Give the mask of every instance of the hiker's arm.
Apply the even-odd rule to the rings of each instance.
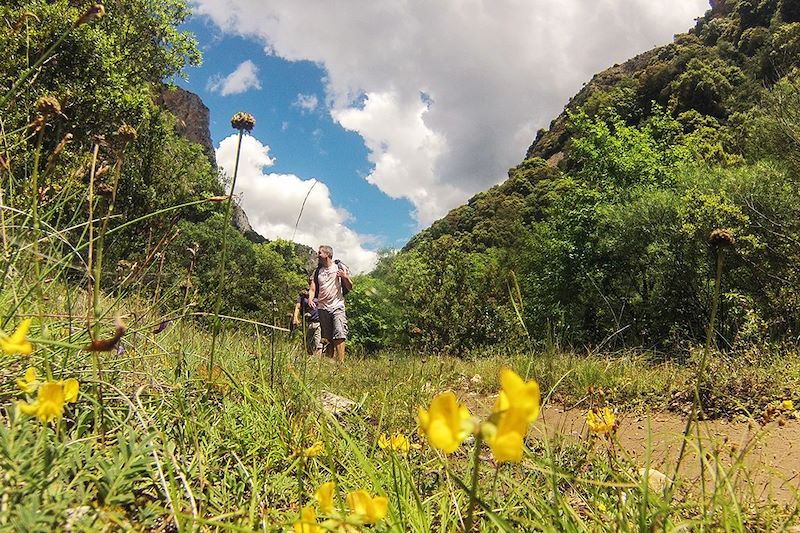
[[[314,309],[318,306],[315,301],[316,288],[316,284],[313,277],[309,284],[309,291],[308,304],[307,304],[310,309]]]
[[[293,323],[296,325],[300,323],[300,315],[301,307],[300,302],[297,302],[294,309],[293,318]]]

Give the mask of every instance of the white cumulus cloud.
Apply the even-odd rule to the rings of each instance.
[[[254,230],[268,239],[282,238],[305,244],[315,249],[323,243],[333,246],[335,257],[340,258],[355,272],[365,272],[374,267],[377,259],[376,253],[365,249],[362,244],[370,237],[358,234],[346,225],[350,218],[349,212],[333,205],[328,187],[322,182],[314,179],[304,179],[292,174],[270,173],[266,171],[275,161],[269,154],[270,148],[251,136],[245,136],[242,141],[235,196],[241,195],[241,203]],[[222,141],[215,152],[219,166],[230,177],[233,173],[238,135],[232,135]],[[306,195],[308,195],[299,223],[295,229]]]
[[[233,72],[226,76],[217,75],[213,76],[209,79],[206,87],[208,91],[225,96],[243,93],[251,89],[261,89],[261,85],[258,77],[258,68],[252,60],[246,60],[239,65]]]
[[[407,198],[415,205],[418,224],[425,226],[472,195],[504,179],[508,168],[520,162],[539,127],[546,127],[572,96],[594,73],[652,47],[669,42],[673,34],[687,30],[708,6],[707,0],[673,0],[665,3],[646,0],[385,0],[328,2],[320,0],[194,0],[196,14],[208,17],[225,32],[247,36],[263,43],[267,52],[291,61],[310,60],[325,68],[326,103],[334,120],[363,137],[374,168],[367,178],[389,196]]]

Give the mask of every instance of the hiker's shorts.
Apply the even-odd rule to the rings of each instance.
[[[331,311],[319,309],[319,314],[322,338],[330,340],[346,339],[348,330],[346,314],[344,308],[338,308]]]

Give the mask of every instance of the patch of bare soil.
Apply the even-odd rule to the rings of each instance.
[[[781,504],[797,503],[800,492],[800,420],[793,417],[781,417],[780,421],[774,421],[762,425],[755,421],[729,421],[721,420],[701,421],[692,428],[678,475],[691,492],[700,493],[703,476],[707,490],[713,490],[715,479],[723,482],[716,485],[734,493],[740,501],[764,502],[771,500]],[[616,437],[618,454],[626,454],[642,469],[649,463],[649,468],[657,470],[671,478],[675,473],[675,468],[686,424],[686,417],[668,412],[655,412],[644,415],[620,415]],[[546,430],[550,439],[563,439],[567,442],[593,439],[598,450],[609,445],[602,439],[588,434],[585,409],[566,409],[555,404],[544,408],[532,431],[532,436],[541,438]],[[496,397],[482,397],[476,394],[466,394],[465,400],[474,413],[481,417],[491,411]],[[707,464],[701,478],[700,449]]]

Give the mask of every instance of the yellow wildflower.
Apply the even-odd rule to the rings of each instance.
[[[19,388],[24,392],[28,394],[33,394],[37,389],[41,383],[37,378],[35,368],[29,367],[25,373],[24,378],[20,378],[16,379],[16,383]]]
[[[421,430],[428,438],[432,446],[447,453],[453,453],[473,429],[473,425],[470,412],[466,406],[458,402],[454,393],[450,391],[440,394],[432,400],[429,411],[418,407],[418,420]]]
[[[511,369],[503,368],[500,373],[500,378],[502,389],[498,397],[494,410],[495,413],[502,412],[511,409],[519,409],[526,413],[527,422],[532,422],[538,417],[540,408],[540,390],[537,381],[525,381]]]
[[[784,400],[781,405],[783,410],[790,411],[794,410],[793,400]]]
[[[324,452],[324,444],[320,441],[316,441],[313,445],[303,450],[302,455],[307,458],[316,457]]]
[[[295,533],[317,533],[322,531],[321,527],[316,522],[316,517],[314,509],[310,506],[305,506],[301,512],[301,519],[293,524],[293,529]]]
[[[20,323],[16,331],[10,336],[3,336],[0,340],[0,348],[4,352],[10,355],[17,354],[28,355],[32,353],[32,346],[26,337],[33,319],[27,318]]]
[[[587,423],[591,431],[595,433],[607,433],[613,431],[616,421],[615,415],[607,406],[601,410],[597,408],[588,411],[587,416]]]
[[[324,515],[329,515],[333,514],[334,508],[334,500],[335,482],[331,481],[325,483],[318,488],[314,495],[315,498],[319,503],[320,512]]]
[[[378,444],[381,449],[391,449],[405,455],[410,449],[410,443],[407,437],[401,433],[396,433],[389,438],[386,433],[382,433],[378,440]]]
[[[350,510],[353,516],[366,524],[373,524],[385,518],[388,512],[388,501],[386,497],[379,496],[371,497],[367,491],[363,490],[347,493],[346,500],[347,506]]]
[[[393,450],[397,451],[402,454],[404,454],[408,452],[410,448],[410,443],[408,439],[403,433],[397,433],[391,437],[391,446]]]
[[[79,384],[77,380],[71,378],[64,381],[60,381],[56,382],[48,381],[40,385],[37,398],[33,403],[29,404],[20,402],[19,406],[22,412],[29,415],[36,416],[43,422],[48,422],[59,419],[63,416],[65,403],[71,403],[77,400],[79,388]]]
[[[524,438],[527,432],[528,422],[528,413],[521,409],[512,408],[501,413],[496,424],[489,422],[483,425],[482,432],[487,443],[490,447],[495,458],[499,462],[511,462],[518,463],[522,460],[524,445]]]

